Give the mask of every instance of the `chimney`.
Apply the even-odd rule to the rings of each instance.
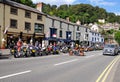
[[[75,23],[78,25],[81,25],[81,22],[79,20]]]
[[[38,9],[41,13],[42,12],[42,8],[43,4],[44,3],[40,2],[38,3],[37,4],[37,11]]]
[[[69,17],[66,18],[67,22],[71,22],[69,21]]]

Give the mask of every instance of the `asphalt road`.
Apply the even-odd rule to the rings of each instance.
[[[0,60],[0,82],[101,82],[101,78],[99,77],[104,77],[106,76],[102,76],[103,71],[107,68],[110,63],[118,56],[104,56],[102,55],[102,51],[94,51],[90,52],[86,52],[85,55],[87,56],[70,56],[66,54],[56,55],[45,56],[39,57],[21,58],[15,58]],[[105,73],[107,73],[106,71]],[[104,79],[103,81],[105,81]]]

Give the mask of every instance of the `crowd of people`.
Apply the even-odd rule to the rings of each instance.
[[[48,51],[49,51],[49,53],[53,52],[54,51],[63,52],[67,53],[65,52],[71,52],[72,50],[72,55],[74,51],[80,51],[81,52],[80,48],[81,50],[83,46],[81,46],[77,44],[76,44],[73,42],[67,43],[63,42],[59,42],[49,43],[48,45],[44,44],[46,43],[42,44],[38,41],[34,41],[36,42],[34,44],[32,38],[29,42],[28,44],[27,41],[22,41],[20,38],[19,40],[15,42],[14,40],[10,41],[7,46],[10,50],[11,49],[17,48],[17,51],[20,52],[21,51],[21,47],[23,46],[27,46],[27,47],[31,45],[36,47],[37,48],[41,49],[40,50],[44,49]]]

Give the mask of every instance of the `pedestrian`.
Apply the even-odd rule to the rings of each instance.
[[[27,46],[27,44],[25,40],[23,43],[23,46]]]
[[[35,47],[39,47],[39,42],[37,40],[35,43]]]
[[[17,43],[18,52],[20,52],[21,47],[23,43],[22,42],[20,38]]]
[[[15,45],[14,41],[10,42],[9,46],[10,46],[11,49],[13,49]]]

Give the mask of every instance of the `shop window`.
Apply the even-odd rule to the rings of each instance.
[[[72,35],[71,31],[66,31],[66,39],[70,39],[71,41],[71,35]]]
[[[31,18],[31,12],[29,11],[25,11],[25,17],[27,18]]]
[[[44,25],[43,24],[35,23],[35,33],[43,33],[44,31]]]
[[[10,27],[13,28],[17,28],[17,20],[13,19],[10,19]]]
[[[55,37],[57,36],[57,29],[55,28],[50,28],[50,37]],[[56,36],[54,36],[54,35],[55,35]]]
[[[10,12],[12,14],[17,15],[18,13],[18,9],[14,7],[11,7]]]
[[[37,15],[37,20],[42,20],[42,15],[40,14]]]
[[[27,22],[25,22],[25,30],[31,30],[31,23]]]

